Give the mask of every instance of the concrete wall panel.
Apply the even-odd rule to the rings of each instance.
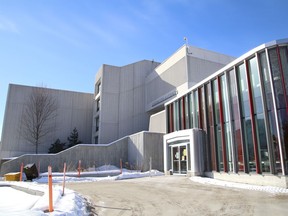
[[[162,133],[166,133],[166,113],[164,109],[163,111],[162,111],[150,116],[149,127],[149,131],[152,132]]]
[[[144,132],[139,132],[141,133],[134,134],[128,137],[125,137],[112,143],[105,145],[81,144],[68,149],[56,154],[23,155],[15,159],[5,162],[1,165],[0,176],[10,172],[18,172],[22,162],[25,164],[35,163],[38,168],[40,162],[40,172],[47,172],[48,165],[51,165],[54,172],[62,171],[64,162],[67,164],[68,171],[76,171],[78,166],[78,162],[80,159],[82,168],[87,169],[93,167],[99,167],[103,165],[114,165],[119,167],[120,158],[126,165],[126,162],[134,168],[140,169],[143,171],[149,170],[149,161],[151,156],[153,161],[152,168],[163,171],[163,140],[163,134]],[[82,173],[83,176],[86,173]]]
[[[133,107],[134,111],[133,109],[133,114],[136,115],[140,114],[145,113],[145,86],[143,85],[135,88],[134,89],[134,93],[133,97],[134,101]]]
[[[43,139],[39,145],[39,153],[47,153],[49,148],[56,140],[58,138],[63,142],[67,142],[67,138],[75,127],[78,129],[79,135],[82,141],[87,142],[91,142],[92,111],[93,105],[93,94],[50,89],[46,88],[45,90],[57,101],[56,117],[46,124],[52,127],[52,129],[48,135]],[[35,153],[35,146],[30,143],[23,138],[20,133],[23,129],[21,124],[21,120],[25,103],[26,103],[34,87],[25,86],[10,84],[9,87],[9,93],[7,97],[7,102],[5,114],[5,120],[3,125],[2,138],[2,143],[0,147],[0,158],[11,157],[18,156],[22,154],[31,153]]]
[[[118,127],[119,129],[118,123],[111,123],[103,122],[99,124],[101,124],[101,127],[99,135],[99,143],[102,144],[106,144],[110,142],[112,141],[110,140],[117,140],[118,138]]]
[[[100,115],[101,121],[101,123],[106,123],[104,122],[111,123],[118,123],[118,121],[119,115],[118,117],[119,109],[119,94],[115,93],[103,93],[102,97],[101,98],[101,103],[102,103],[100,111],[101,117]]]
[[[129,91],[133,90],[134,82],[134,64],[131,64],[123,67],[121,67],[120,78],[120,93]]]
[[[105,93],[105,92],[110,93],[114,93],[118,94],[119,93],[120,85],[120,68],[118,67],[106,65],[104,65],[104,69],[102,77],[102,92]]]
[[[133,90],[129,90],[131,91],[127,91],[124,93],[120,93],[119,104],[119,121],[121,121],[125,119],[133,117],[134,105],[133,101],[134,97],[134,93]]]

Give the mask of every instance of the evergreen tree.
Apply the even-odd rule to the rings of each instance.
[[[71,133],[69,137],[67,137],[67,139],[69,142],[68,148],[76,145],[82,143],[79,139],[78,141],[78,132],[76,128],[76,126]]]
[[[58,139],[52,144],[51,145],[50,149],[49,147],[49,152],[47,153],[57,153],[65,149],[65,144],[67,143],[61,143],[60,139]]]

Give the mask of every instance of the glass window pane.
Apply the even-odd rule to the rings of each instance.
[[[261,91],[260,84],[260,80],[258,72],[256,57],[254,57],[248,61],[249,75],[250,76],[251,88],[253,97],[254,113],[263,113],[263,108]]]
[[[186,95],[185,98],[185,120],[186,128],[191,128],[189,124],[189,95]]]
[[[189,100],[189,106],[190,120],[190,128],[194,128],[193,116],[194,112],[193,101],[193,94],[191,93],[188,94]]]
[[[215,139],[216,141],[215,136],[215,130],[214,126],[209,126],[209,140],[211,151],[211,156],[212,170],[217,171],[218,171],[217,165],[216,150],[215,146],[216,144]]]
[[[241,126],[240,116],[237,90],[236,83],[236,79],[235,72],[236,71],[232,70],[228,73],[229,82],[230,82],[229,88],[230,86],[230,101],[232,109],[231,108],[233,134],[234,136],[234,143],[236,151],[238,167],[238,171],[244,171],[244,158],[242,145]]]
[[[240,98],[241,116],[244,117],[249,117],[250,115],[250,106],[249,101],[248,88],[246,76],[246,72],[244,64],[241,65],[237,67],[238,82],[239,94]]]
[[[245,137],[246,150],[247,154],[249,169],[250,172],[256,172],[256,165],[255,161],[254,148],[252,134],[252,128],[251,121],[250,117],[246,117],[248,118],[242,120],[245,122],[243,122]]]
[[[220,78],[221,84],[221,94],[223,111],[224,129],[225,138],[226,148],[228,167],[228,171],[233,171],[232,151],[232,140],[231,135],[232,137],[231,128],[231,124],[229,110],[230,110],[229,107],[228,86],[227,82],[226,75],[222,75]]]
[[[224,171],[224,167],[223,158],[222,153],[223,155],[222,143],[222,139],[220,119],[220,114],[219,99],[218,80],[214,80],[212,81],[213,91],[213,99],[214,115],[214,119],[216,144],[217,165],[217,166],[220,171]]]
[[[179,105],[178,101],[175,101],[174,104],[174,131],[178,131],[179,129],[179,107],[178,103]]]
[[[227,157],[228,167],[228,171],[232,172],[233,170],[233,162],[232,158],[233,160],[232,153],[232,135],[231,130],[230,123],[226,123],[224,124],[225,134],[226,147]]]
[[[272,97],[271,84],[270,85],[271,80],[270,79],[268,66],[267,61],[266,54],[267,53],[263,52],[259,54],[260,66],[260,71],[262,75],[264,87],[265,96],[266,98],[267,107],[268,111],[271,111],[273,108],[273,101]]]
[[[254,110],[254,114],[256,114],[255,118],[256,134],[258,143],[259,153],[259,161],[261,165],[261,168],[262,172],[270,172],[270,165],[267,140],[266,129],[264,119],[263,109],[262,96],[260,85],[260,79],[258,71],[256,56],[248,61],[248,65],[249,73],[251,84],[251,89],[253,97]]]
[[[193,92],[194,98],[193,103],[194,101],[194,117],[193,115],[194,123],[194,127],[199,128],[199,113],[198,98],[198,90],[197,90]]]
[[[222,141],[221,126],[219,125],[217,125],[215,129],[216,129],[216,133],[215,131],[216,137],[216,141],[217,147],[216,151],[217,155],[217,163],[219,171],[224,171],[223,154]]]
[[[174,132],[174,103],[171,103],[170,106],[170,122],[171,120],[170,127],[170,132]]]
[[[205,104],[204,97],[204,88],[202,87],[201,86],[198,90],[199,94],[198,92],[199,97],[198,99],[199,119],[199,128],[204,129],[205,125],[205,121],[204,121],[205,119],[204,114],[205,110],[203,110],[203,105]]]
[[[206,106],[208,117],[207,122],[208,120],[207,138],[208,149],[210,158],[211,168],[213,171],[217,171],[216,163],[216,159],[215,154],[216,156],[215,149],[215,141],[214,132],[213,113],[213,107],[212,98],[211,85],[209,82],[206,86],[205,91],[206,89]]]
[[[277,108],[284,108],[286,107],[284,93],[281,78],[281,76],[279,62],[276,48],[272,49],[270,49],[269,52],[270,65],[273,79],[275,95],[276,100],[276,104]]]
[[[179,111],[179,130],[180,130],[184,129],[183,124],[184,117],[183,108],[183,104],[182,100],[183,100],[181,97],[178,101]]]
[[[272,140],[272,145],[274,156],[274,164],[276,173],[281,173],[282,171],[281,162],[280,153],[279,144],[276,127],[275,116],[273,112],[268,112],[268,115],[270,124],[270,128]]]
[[[224,122],[226,122],[230,121],[228,110],[229,110],[228,105],[229,107],[229,101],[227,89],[227,84],[226,75],[222,75],[220,78],[221,82],[221,88],[222,98],[222,102]]]
[[[213,120],[213,108],[212,99],[211,84],[209,84],[211,83],[207,84],[206,92],[207,92],[206,94],[207,98],[207,102],[208,118],[208,124],[210,125],[214,125]]]
[[[203,86],[201,89],[201,113],[202,128],[206,131],[207,129],[206,120],[206,116],[205,101],[205,93],[204,89],[205,90]]]
[[[263,82],[264,94],[265,96],[267,109],[269,130],[271,138],[271,148],[274,161],[272,162],[274,165],[276,173],[280,173],[282,172],[280,156],[279,145],[277,133],[276,128],[275,115],[273,107],[273,102],[271,86],[271,81],[270,79],[268,66],[266,52],[263,52],[259,54],[260,66],[260,72],[262,76]],[[271,157],[270,160],[272,159]]]
[[[281,138],[283,146],[282,145],[283,149],[284,164],[286,168],[286,173],[288,170],[287,171],[288,161],[288,157],[287,159],[288,151],[288,115],[285,109],[282,109],[278,111],[278,115],[280,124],[280,130]]]
[[[220,124],[220,116],[219,99],[218,84],[217,80],[213,80],[212,82],[213,86],[213,99],[214,115],[214,125],[216,125]]]
[[[284,80],[286,88],[286,95],[288,91],[288,51],[286,46],[284,47],[280,47],[280,54],[282,67],[284,78]],[[286,96],[287,98],[287,95]]]
[[[259,143],[260,157],[259,162],[260,160],[261,168],[262,172],[270,172],[270,163],[268,149],[267,141],[266,136],[266,132],[264,118],[264,114],[258,114],[258,115],[254,117],[256,118],[255,121],[257,124],[257,138]]]

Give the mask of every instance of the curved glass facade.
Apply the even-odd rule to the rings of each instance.
[[[277,44],[260,48],[251,55],[247,54],[224,69],[217,72],[209,80],[207,79],[197,85],[197,87],[191,89],[183,96],[173,101],[166,104],[167,122],[167,132],[170,133],[175,131],[193,128],[201,128],[207,133],[206,142],[204,147],[205,153],[205,171],[229,172],[264,173],[268,173],[286,175],[288,174],[288,44],[287,43]]]

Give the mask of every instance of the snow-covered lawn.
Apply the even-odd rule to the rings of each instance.
[[[48,204],[49,197],[48,190],[48,186],[43,184],[39,184],[35,182],[0,182],[0,215],[17,215],[21,216],[27,215],[31,216],[46,215],[88,215],[86,208],[86,201],[80,196],[73,191],[65,188],[65,193],[62,197],[62,188],[59,186],[53,186],[53,194],[54,212],[50,213],[47,212],[49,203]],[[26,192],[22,191],[22,189],[26,190],[27,188],[32,194],[34,190],[35,191],[42,192],[44,195],[32,195]],[[15,185],[17,187],[14,189]]]
[[[64,215],[68,216],[77,215],[90,215],[86,208],[88,203],[85,199],[75,192],[65,188],[64,193],[62,197],[63,189],[62,185],[63,181],[63,173],[52,173],[53,189],[53,203],[54,211],[50,213],[48,211],[49,203],[48,184],[48,173],[42,173],[39,178],[36,179],[32,182],[14,182],[0,181],[0,216],[13,215],[21,216],[28,215],[36,216],[45,215],[50,215],[54,216],[59,215]],[[163,175],[160,171],[153,170],[149,172],[132,171],[124,169],[121,175],[119,168],[112,166],[104,166],[92,171],[86,172],[82,172],[79,178],[77,172],[70,172],[66,173],[65,182],[88,182],[108,180],[112,181],[131,178],[139,178],[143,177]],[[37,191],[39,195],[32,195],[24,191],[28,189],[32,193]]]

